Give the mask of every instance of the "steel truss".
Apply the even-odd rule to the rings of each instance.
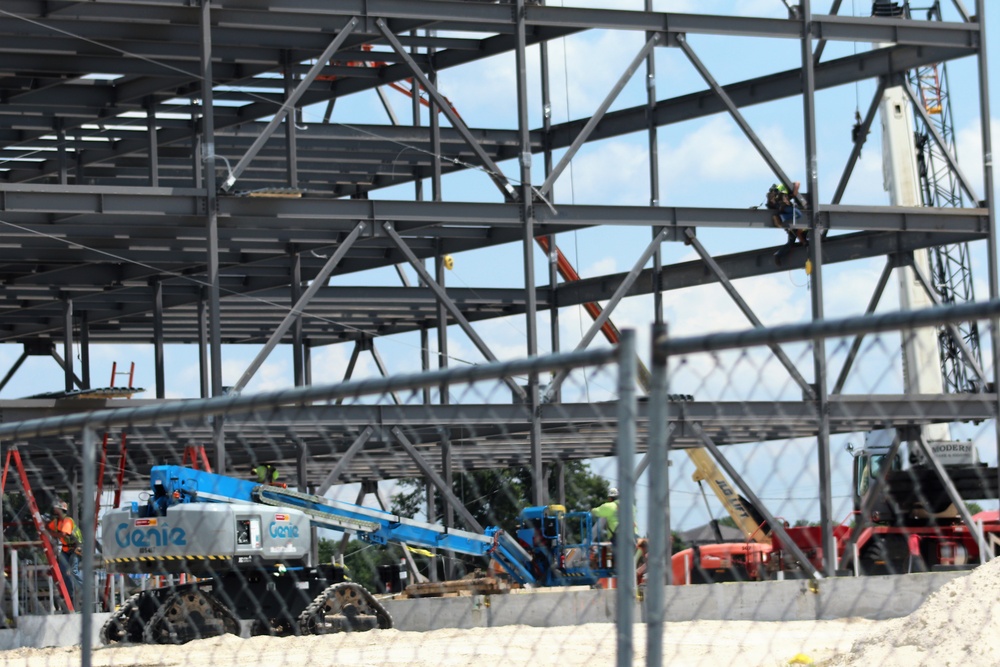
[[[977,58],[984,153],[991,154],[983,0],[972,14],[955,1],[959,20],[926,22],[898,18],[838,16],[839,0],[822,16],[805,0],[786,18],[773,19],[555,7],[517,2],[492,3],[427,0],[269,0],[227,0],[221,7],[208,0],[4,0],[0,25],[0,341],[50,353],[69,362],[73,343],[197,343],[203,355],[203,394],[222,395],[221,350],[224,344],[267,343],[240,383],[242,387],[278,342],[294,346],[296,384],[309,384],[309,350],[345,340],[375,354],[374,336],[422,331],[424,368],[430,368],[429,329],[437,330],[441,365],[447,365],[447,324],[456,323],[475,341],[474,321],[524,313],[527,356],[538,352],[536,310],[552,311],[552,349],[559,349],[557,308],[609,299],[608,318],[622,297],[653,293],[659,323],[663,291],[718,281],[744,307],[733,280],[775,272],[771,246],[715,258],[696,240],[698,227],[774,231],[766,210],[664,207],[657,189],[656,129],[721,113],[729,113],[781,182],[791,185],[787,170],[767,151],[744,114],[746,107],[786,99],[802,99],[808,211],[801,225],[810,231],[812,319],[823,320],[823,266],[865,257],[906,256],[915,249],[986,240],[991,301],[999,297],[992,164],[984,164],[985,199],[970,207],[919,209],[843,205],[841,199],[877,108],[877,93],[833,197],[824,198],[817,184],[815,93],[871,79],[880,91],[914,70],[963,58]],[[488,436],[469,450],[452,405],[400,407],[393,442],[404,448],[436,447],[433,461],[387,455],[376,476],[425,475],[440,463],[440,488],[448,488],[453,466],[487,467],[524,461],[540,480],[544,465],[607,454],[611,435],[570,448],[581,432],[567,404],[553,417],[533,375],[527,387],[512,386],[525,405],[475,408],[472,417],[507,414],[510,433],[523,429],[517,456]],[[544,87],[548,85],[548,42],[592,30],[620,30],[643,34],[643,46],[593,115],[556,124],[546,110],[542,127],[529,127],[526,53],[539,47]],[[794,425],[782,426],[766,403],[711,407],[727,424],[716,433],[706,420],[689,443],[682,428],[671,434],[674,447],[810,435],[818,438],[820,504],[825,525],[830,524],[829,437],[843,427],[836,416],[848,399],[830,395],[823,342],[815,346],[812,370],[782,361],[803,390],[804,402],[781,406],[782,414],[800,414]],[[651,206],[553,206],[550,198],[567,161],[553,165],[554,150],[572,156],[583,144],[644,132],[650,137]],[[626,274],[559,283],[553,270],[548,285],[536,285],[532,259],[535,236],[553,240],[559,232],[610,225],[650,227],[653,240]],[[501,54],[515,55],[517,128],[472,128],[438,89],[437,74]],[[761,77],[720,85],[689,40],[698,34],[798,41],[802,62]],[[524,246],[523,288],[463,290],[446,286],[441,256],[512,242]],[[430,106],[429,125],[341,125],[332,120],[337,100],[388,85],[411,90],[413,107]],[[707,83],[703,91],[658,99],[651,52],[665,48],[681,50]],[[372,471],[351,467],[352,449],[386,434],[368,431],[376,418],[359,410],[355,434],[344,434],[346,458],[300,475],[310,485],[371,478]],[[327,277],[406,263],[418,272],[421,284],[396,288],[329,288]],[[496,185],[496,201],[442,202],[442,177],[475,168]],[[646,63],[647,102],[610,112],[616,93]],[[908,424],[923,423],[906,406],[920,405],[932,419],[935,407],[917,398],[887,399],[877,412]],[[671,242],[694,243],[700,256],[695,262],[661,265],[660,245]],[[225,426],[221,421],[196,437],[213,442],[216,469],[226,466]],[[846,56],[821,57],[829,42],[892,44]],[[380,189],[413,182],[414,201],[376,200]],[[89,386],[89,371],[63,362],[66,390]],[[324,122],[298,126],[302,108],[325,103]],[[972,419],[995,414],[995,394],[982,394]],[[420,415],[451,426],[444,435],[421,432]],[[49,412],[66,407],[39,403],[1,409]],[[533,155],[545,156],[544,178],[532,174]],[[499,164],[516,158],[518,178],[506,176]],[[288,459],[301,461],[302,442],[289,444]],[[158,395],[163,393],[163,354],[157,354]],[[853,414],[852,430],[866,423],[863,409]],[[484,360],[495,358],[485,343],[478,342]],[[992,368],[1000,368],[1000,353],[994,345]],[[790,257],[805,262],[805,248]],[[753,325],[764,325],[744,306]]]

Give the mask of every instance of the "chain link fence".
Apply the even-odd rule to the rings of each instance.
[[[914,330],[997,316],[998,304],[988,303],[680,339],[654,328],[646,355],[630,331],[618,347],[416,374],[197,401],[162,402],[0,425],[4,459],[5,647],[79,645],[79,650],[8,650],[4,664],[469,664],[486,659],[512,664],[807,664],[946,664],[941,657],[994,665],[1000,656],[987,640],[996,621],[998,543],[995,394],[992,377],[981,377],[981,393],[906,393],[918,369],[902,367],[900,351],[918,343]],[[81,544],[58,533],[63,500],[82,532]]]

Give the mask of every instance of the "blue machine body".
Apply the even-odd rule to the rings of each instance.
[[[146,507],[133,503],[133,512],[139,516],[163,514],[168,507],[191,503],[257,503],[299,510],[309,517],[310,523],[318,527],[354,532],[361,540],[374,544],[401,543],[441,549],[476,556],[492,557],[517,582],[523,584],[541,584],[532,571],[533,557],[510,535],[498,528],[487,528],[485,534],[453,529],[409,519],[383,511],[260,483],[179,466],[155,466],[151,472],[152,497]]]

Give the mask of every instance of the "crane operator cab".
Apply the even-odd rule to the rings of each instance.
[[[940,478],[917,441],[920,432],[915,428],[891,428],[869,432],[861,449],[848,444],[848,451],[854,456],[853,477],[855,512],[866,508],[870,513],[869,519],[876,524],[920,525],[930,521],[957,521],[957,512]],[[995,497],[995,482],[990,490],[991,476],[984,474],[984,465],[979,460],[978,451],[974,443],[948,440],[927,442],[934,456],[943,466],[962,497],[968,499]],[[878,489],[876,483],[886,466],[884,485]],[[896,451],[891,454],[896,437],[902,439]]]

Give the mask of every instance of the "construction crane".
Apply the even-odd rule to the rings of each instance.
[[[917,159],[921,201],[925,207],[961,208],[964,203],[959,182],[943,151],[948,150],[955,156],[953,119],[946,63],[933,63],[909,71],[908,79],[936,133],[943,139],[946,149],[939,146],[933,139],[932,129],[925,121],[925,115],[914,108]],[[930,262],[934,285],[943,303],[954,304],[975,301],[969,247],[966,242],[930,248]],[[960,393],[984,391],[982,383],[972,374],[951,331],[942,327],[937,334],[945,392]],[[982,362],[978,322],[958,323],[959,333],[981,368]],[[927,20],[943,21],[940,0],[935,0],[926,11]]]

